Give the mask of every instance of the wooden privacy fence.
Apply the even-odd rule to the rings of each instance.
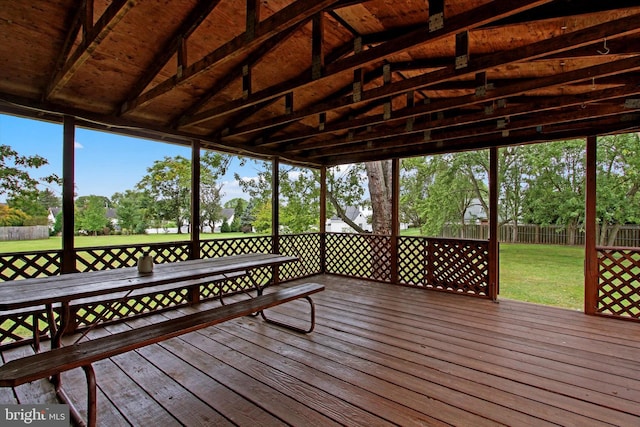
[[[572,245],[584,245],[585,239],[585,230],[580,227],[572,229],[559,225],[547,225],[521,224],[516,227],[509,224],[499,226],[499,242],[510,243],[543,244]],[[441,234],[437,237],[448,238],[455,238],[487,240],[489,236],[489,224],[465,224],[464,226],[452,224],[448,224],[443,227]],[[620,227],[612,246],[619,247],[640,247],[640,225],[626,225]],[[600,228],[597,226],[597,236],[600,236]]]
[[[37,226],[24,226],[0,227],[0,241],[13,241],[26,240],[49,239],[49,227],[44,225],[39,225]]]

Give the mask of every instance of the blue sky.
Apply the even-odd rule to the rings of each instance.
[[[187,147],[159,142],[76,128],[76,146],[75,155],[76,173],[75,180],[77,196],[96,195],[110,197],[116,192],[122,192],[135,186],[146,173],[147,169],[157,160],[180,155],[189,159],[192,151]],[[38,169],[31,169],[30,174],[33,178],[55,173],[62,177],[62,125],[4,115],[0,115],[0,145],[9,145],[21,155],[31,155],[38,154],[46,158],[49,164]],[[240,169],[236,158],[222,182],[223,202],[235,197],[244,197],[234,179],[233,174],[236,170],[243,177],[250,178],[256,176],[256,166],[251,163]],[[61,195],[59,188],[51,188],[57,195]],[[0,201],[5,202],[5,195],[0,195]]]

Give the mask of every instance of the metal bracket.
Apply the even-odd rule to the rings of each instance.
[[[444,14],[445,13],[441,12],[433,15],[429,17],[429,32],[433,32],[437,30],[442,29],[444,26]]]

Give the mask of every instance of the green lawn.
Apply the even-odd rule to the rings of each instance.
[[[510,244],[500,244],[500,297],[579,310],[583,310],[584,292],[584,248],[573,246]]]
[[[75,236],[75,246],[78,248],[83,247],[112,246],[138,244],[186,241],[190,239],[190,234],[149,234],[145,235],[120,235],[98,236]],[[37,251],[42,250],[62,249],[61,237],[52,237],[46,240],[12,241],[0,241],[0,253]],[[257,234],[237,233],[217,233],[213,234],[200,234],[202,240],[217,238],[234,238],[255,236]]]
[[[584,251],[582,247],[574,247],[547,245],[500,244],[500,297],[579,310],[583,310],[584,290],[583,265]],[[145,243],[153,243],[188,240],[190,235],[161,234],[157,235],[115,236],[84,236],[76,237],[75,247],[112,246]],[[61,249],[61,238],[51,238],[46,240],[0,242],[0,253]],[[252,234],[234,233],[200,235],[202,239],[247,237]]]

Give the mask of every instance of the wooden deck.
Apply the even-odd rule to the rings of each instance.
[[[594,317],[571,311],[504,300],[498,304],[483,300],[322,275],[311,280],[326,284],[327,290],[314,296],[317,310],[317,329],[307,336],[264,324],[261,320],[246,317],[94,364],[99,386],[98,423],[105,426],[238,425],[320,425],[452,425],[471,426],[496,425],[524,426],[561,425],[592,426],[603,425],[640,426],[640,324]],[[51,386],[43,380],[12,389],[0,389],[0,403],[42,403],[54,401]],[[77,403],[78,408],[84,410],[84,379],[81,369],[63,375],[65,386]],[[179,314],[169,313],[93,331],[93,337]],[[305,320],[303,301],[289,306],[291,314]],[[30,351],[24,347],[3,352],[5,361]]]

